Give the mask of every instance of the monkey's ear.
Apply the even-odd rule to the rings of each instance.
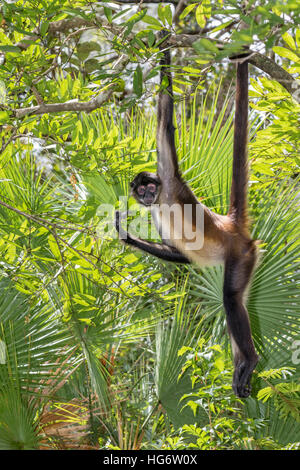
[[[134,182],[132,182],[134,181],[130,182],[130,187],[133,188],[134,186]]]

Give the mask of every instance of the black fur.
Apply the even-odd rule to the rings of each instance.
[[[174,247],[168,245],[164,243],[157,243],[140,239],[133,236],[123,229],[121,225],[121,220],[124,216],[119,211],[115,211],[115,227],[118,232],[120,237],[125,243],[141,250],[156,257],[166,261],[178,263],[183,264],[188,264],[191,262]]]

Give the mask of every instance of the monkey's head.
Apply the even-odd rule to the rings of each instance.
[[[146,206],[150,206],[156,202],[158,198],[160,192],[161,186],[161,182],[158,176],[155,174],[147,172],[140,172],[134,179],[130,184],[131,188],[131,193],[134,198],[140,203]]]

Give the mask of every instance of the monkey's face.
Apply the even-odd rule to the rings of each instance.
[[[131,188],[131,193],[134,198],[140,203],[146,206],[150,206],[156,202],[158,198],[161,188],[161,184],[160,180],[156,174],[145,172],[141,172],[143,173],[138,174],[130,184]]]

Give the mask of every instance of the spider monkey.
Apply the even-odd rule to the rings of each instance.
[[[139,173],[131,183],[131,192],[138,202],[150,208],[155,223],[164,243],[156,243],[133,237],[122,229],[120,221],[123,216],[116,212],[116,228],[124,242],[162,259],[179,263],[193,262],[199,266],[224,263],[223,301],[234,359],[234,371],[232,385],[234,393],[241,398],[249,397],[251,391],[250,380],[258,359],[252,337],[248,313],[244,304],[244,296],[257,259],[256,241],[252,240],[249,231],[247,200],[248,168],[247,155],[248,121],[248,60],[237,60],[237,64],[232,183],[229,210],[227,216],[216,214],[199,202],[180,174],[174,138],[172,75],[170,69],[171,62],[169,50],[163,48],[165,33],[161,34],[160,50],[162,54],[160,78],[161,85],[158,102],[157,123],[157,174],[145,172]],[[191,249],[189,241],[184,235],[176,236],[176,227],[180,217],[165,218],[161,209],[162,205],[171,206],[178,204],[183,210],[186,205],[192,207],[187,223],[197,230],[196,209],[201,207],[204,221],[203,242],[201,248]],[[163,238],[164,223],[168,225],[169,238]],[[183,214],[181,222],[186,222],[186,218]]]

